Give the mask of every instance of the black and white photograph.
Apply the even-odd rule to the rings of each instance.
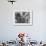
[[[15,22],[14,20],[15,24],[16,25],[32,25],[32,12],[28,11],[15,11],[14,18]]]

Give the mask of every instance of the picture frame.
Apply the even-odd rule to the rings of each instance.
[[[15,26],[32,26],[33,24],[33,11],[31,10],[15,10],[13,16],[13,21]]]

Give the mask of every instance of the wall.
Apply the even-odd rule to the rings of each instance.
[[[46,1],[44,0],[17,0],[16,3],[15,2],[13,6],[10,2],[7,2],[7,0],[0,0],[0,40],[8,40],[15,39],[17,36],[18,32],[26,32],[30,34],[31,34],[31,38],[34,40],[41,41],[39,40],[44,40],[42,41],[46,40],[46,35],[45,37],[46,33],[46,20],[45,22],[46,18]],[[33,10],[33,25],[31,26],[14,26],[13,21],[13,16],[14,12],[16,9],[19,10],[24,9]]]

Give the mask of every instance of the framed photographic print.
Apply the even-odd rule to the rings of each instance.
[[[14,20],[13,18],[14,22],[14,25],[19,26],[31,26],[33,22],[33,18],[32,11],[22,10],[16,10],[14,13],[14,18],[13,16]]]

